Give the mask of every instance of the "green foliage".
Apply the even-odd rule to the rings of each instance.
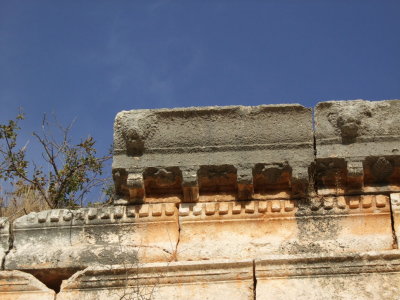
[[[42,161],[29,161],[26,157],[27,144],[19,149],[17,140],[20,129],[19,122],[24,119],[24,114],[19,113],[14,120],[10,120],[7,124],[0,124],[0,179],[17,187],[14,192],[18,192],[18,189],[27,188],[37,191],[51,208],[72,207],[83,201],[83,197],[95,187],[103,185],[108,179],[100,178],[104,162],[111,158],[112,155],[97,157],[95,146],[95,140],[89,136],[76,144],[72,143],[69,136],[72,124],[67,127],[60,126],[54,118],[55,123],[49,123],[45,115],[42,122],[42,133],[33,132],[34,139],[42,148]],[[52,134],[53,128],[57,128],[57,135]]]
[[[106,184],[103,188],[102,190],[104,194],[107,198],[107,199],[111,200],[115,200],[116,198],[116,192],[114,182],[113,184],[112,180]]]
[[[16,116],[15,120],[10,120],[6,125],[0,124],[0,141],[4,141],[4,146],[0,144],[0,152],[4,159],[0,163],[0,178],[7,181],[13,179],[16,174],[26,175],[26,170],[28,166],[28,163],[25,159],[25,147],[20,149],[16,149],[17,145],[17,134],[20,129],[19,125],[19,121],[24,119],[24,114],[21,113]]]

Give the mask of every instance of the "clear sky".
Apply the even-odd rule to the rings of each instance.
[[[312,107],[317,101],[360,98],[372,100],[400,98],[400,0],[341,0],[211,1],[166,1],[38,0],[0,0],[0,123],[15,116],[18,107],[22,106],[27,116],[23,126],[32,130],[39,128],[42,114],[54,112],[64,123],[76,119],[74,136],[94,135],[100,149],[105,151],[112,142],[113,119],[118,111],[139,108],[179,107],[213,105],[252,105],[276,103],[298,103]]]

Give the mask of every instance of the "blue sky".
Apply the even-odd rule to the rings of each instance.
[[[113,119],[118,111],[131,109],[215,105],[252,105],[276,103],[298,103],[312,107],[317,101],[360,98],[374,100],[400,98],[400,1],[343,0],[333,1],[314,0],[238,1],[111,1],[93,0],[37,1],[0,0],[0,123],[15,116],[18,107],[22,106],[27,115],[23,126],[29,130],[39,129],[41,114],[54,112],[62,122],[67,123],[76,118],[74,137],[93,135],[97,141],[99,149],[105,151],[111,143]]]

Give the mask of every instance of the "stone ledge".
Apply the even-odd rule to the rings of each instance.
[[[5,261],[6,269],[28,270],[34,274],[57,269],[73,270],[82,269],[93,264],[112,264],[123,263],[129,255],[142,262],[173,261],[216,259],[250,259],[272,253],[337,252],[360,250],[380,250],[391,249],[395,243],[392,230],[389,197],[384,195],[355,196],[311,198],[307,202],[282,200],[205,203],[183,203],[179,205],[179,213],[175,204],[144,204],[140,206],[114,207],[95,209],[82,209],[74,211],[62,210],[54,210],[31,214],[18,219],[13,223],[14,246],[8,254]],[[69,216],[67,222],[63,216]]]
[[[325,216],[330,215],[353,214],[362,213],[360,214],[377,213],[387,213],[390,209],[389,197],[385,195],[360,195],[356,196],[337,196],[339,197],[330,196],[309,198],[307,201],[285,200],[262,200],[240,201],[197,203],[181,203],[179,206],[179,216],[182,221],[191,220],[197,220],[201,221],[205,220],[229,218],[248,218],[267,217],[274,218],[291,217],[311,215],[315,216],[319,214]]]
[[[27,228],[58,227],[64,227],[90,225],[111,224],[134,223],[157,221],[158,222],[173,220],[177,215],[177,206],[173,203],[155,203],[153,204],[145,204],[125,207],[121,206],[97,208],[81,208],[76,210],[66,209],[57,209],[42,211],[38,213],[34,212],[16,219],[12,225],[15,230]]]
[[[57,269],[82,269],[94,264],[108,264],[123,263],[127,257],[133,258],[148,262],[157,261],[170,261],[174,259],[179,235],[179,229],[177,207],[173,204],[146,205],[129,207],[113,207],[97,209],[61,210],[53,210],[34,213],[18,218],[13,225],[13,233],[14,241],[12,250],[8,254],[5,261],[5,269],[13,269],[28,270],[33,273],[37,271]]]
[[[339,299],[397,299],[400,292],[400,287],[397,283],[400,279],[400,253],[397,249],[391,251],[362,253],[305,255],[301,256],[270,256],[256,261],[256,269],[257,287],[256,291],[257,299],[270,299],[274,300],[299,299],[303,300],[314,299],[331,299],[335,297]]]
[[[246,148],[246,146],[271,144],[276,145],[288,143],[312,143],[311,124],[311,110],[298,104],[285,104],[281,105],[239,106],[225,106],[177,108],[173,109],[159,109],[123,111],[117,114],[114,126],[114,149],[117,154],[125,154],[136,157],[160,151],[162,154],[178,152],[191,153],[198,147],[198,152],[203,152],[210,148],[212,152],[219,149],[231,151],[227,146],[233,146],[233,148]],[[298,125],[298,131],[293,132],[292,127]],[[149,162],[143,166],[147,167],[155,163]]]
[[[400,277],[400,253],[397,249],[392,251],[355,252],[340,254],[270,255],[256,260],[253,268],[253,261],[245,260],[214,260],[199,262],[182,262],[104,266],[91,267],[77,273],[69,279],[64,281],[57,299],[119,299],[124,295],[131,295],[139,291],[134,287],[141,287],[140,294],[151,293],[153,299],[219,299],[227,297],[234,299],[331,299],[333,294],[342,299],[395,299],[400,291],[400,287],[396,283]],[[253,287],[257,287],[254,295]]]
[[[376,273],[385,272],[400,272],[400,251],[396,249],[392,250],[386,251],[353,252],[343,253],[329,253],[286,255],[269,255],[255,260],[257,278],[281,278],[305,276],[303,277],[342,274]]]
[[[146,264],[123,266],[101,267],[89,268],[76,274],[68,280],[63,282],[61,290],[56,299],[60,300],[79,299],[86,297],[93,299],[106,298],[111,300],[120,298],[124,295],[131,295],[137,293],[136,286],[141,287],[140,294],[152,294],[152,299],[206,299],[215,300],[227,297],[234,300],[253,299],[253,264],[252,260],[242,261],[212,261],[207,262],[175,262],[159,264]]]
[[[0,271],[0,299],[5,300],[55,300],[55,291],[48,288],[45,285],[30,274],[24,272],[18,271]]]

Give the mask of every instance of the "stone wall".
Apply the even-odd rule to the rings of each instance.
[[[113,175],[118,196],[113,206],[100,208],[62,209],[32,213],[9,223],[6,219],[0,220],[0,257],[2,261],[0,299],[308,299],[400,299],[400,252],[398,248],[400,231],[400,100],[372,101],[355,100],[322,102],[313,110],[297,105],[269,105],[253,107],[238,106],[125,111],[118,114],[115,121]]]

